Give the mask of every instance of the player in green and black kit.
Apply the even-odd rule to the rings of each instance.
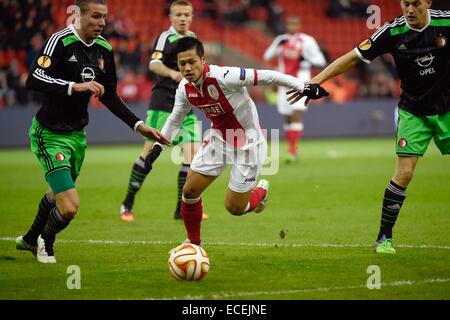
[[[183,37],[188,36],[195,37],[194,33],[189,30],[193,17],[193,7],[190,2],[183,0],[177,0],[171,4],[170,13],[171,27],[159,35],[153,47],[149,69],[159,77],[153,88],[151,100],[146,122],[150,126],[160,130],[166,121],[173,108],[176,90],[183,77],[178,70],[176,53],[174,51],[177,41]],[[180,144],[183,152],[183,162],[178,175],[178,189],[177,204],[174,215],[174,219],[181,219],[180,207],[182,191],[190,165],[201,141],[201,132],[196,115],[192,112],[186,116],[180,128],[180,132],[173,144]],[[148,173],[144,169],[145,158],[153,146],[153,140],[146,139],[142,153],[133,165],[128,185],[127,193],[120,207],[120,219],[129,222],[134,221],[134,216],[132,210],[136,194],[140,189]],[[204,214],[204,219],[208,218]]]
[[[44,263],[55,263],[54,246],[56,234],[66,228],[77,212],[79,205],[79,198],[75,186],[75,181],[79,174],[85,156],[86,136],[84,129],[88,122],[88,104],[92,94],[99,98],[107,108],[131,128],[148,138],[161,141],[165,144],[171,144],[158,131],[147,126],[128,108],[116,93],[117,78],[112,47],[100,34],[105,25],[105,19],[108,11],[104,0],[76,0],[81,13],[77,23],[55,33],[46,41],[30,70],[27,82],[27,88],[43,93],[44,97],[43,104],[33,120],[29,133],[32,151],[36,154],[44,170],[46,180],[51,190],[45,194],[40,203],[37,215],[29,231],[16,239],[16,249],[33,251],[37,256],[37,261]]]
[[[400,0],[403,15],[386,24],[356,48],[335,61],[310,82],[320,84],[329,79],[344,72],[361,60],[368,63],[378,56],[389,52],[394,58],[398,74],[401,81],[402,93],[399,105],[399,121],[397,131],[397,164],[394,175],[385,190],[382,210],[380,230],[375,245],[375,252],[392,254],[396,252],[392,242],[392,230],[406,196],[406,189],[412,179],[414,170],[419,157],[423,156],[432,138],[443,155],[450,153],[450,11],[430,10],[432,0]],[[294,102],[298,100],[299,94],[291,91],[290,101]]]

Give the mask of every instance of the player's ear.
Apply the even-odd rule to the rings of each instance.
[[[433,0],[426,0],[427,5],[427,9],[429,9],[431,7],[432,1]]]

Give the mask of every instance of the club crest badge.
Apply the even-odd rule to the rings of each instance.
[[[438,48],[443,48],[447,46],[447,38],[443,36],[439,36],[436,41],[436,44]]]
[[[105,61],[103,57],[104,56],[101,56],[98,61],[98,65],[100,70],[103,72],[105,72]]]
[[[219,93],[217,89],[214,85],[209,85],[207,88],[209,95],[212,99],[217,100],[219,97]]]
[[[57,161],[63,162],[65,160],[65,156],[60,152],[56,153],[55,157]]]
[[[399,138],[398,145],[400,148],[405,148],[407,145],[408,144],[406,139],[405,138],[401,138],[400,140]]]

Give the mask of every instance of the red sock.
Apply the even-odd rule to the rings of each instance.
[[[202,201],[201,197],[200,200],[195,203],[191,204],[186,203],[184,198],[182,201],[181,206],[181,212],[183,220],[187,234],[187,238],[191,241],[191,243],[199,245],[201,241],[200,238],[200,233],[202,217],[203,210]]]
[[[265,196],[267,192],[266,190],[261,187],[257,187],[253,189],[252,189],[250,193],[249,202],[250,205],[247,211],[245,212],[249,212],[253,211]]]
[[[293,155],[297,155],[297,144],[300,139],[301,135],[302,135],[303,131],[299,130],[287,130],[286,133],[286,138],[288,142],[289,148],[289,153]]]

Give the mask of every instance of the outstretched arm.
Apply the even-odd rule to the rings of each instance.
[[[354,50],[353,50],[339,58],[332,63],[316,76],[311,80],[307,82],[310,84],[321,84],[326,81],[336,76],[345,72],[358,63],[360,59]],[[287,100],[290,104],[294,104],[304,96],[300,91],[294,89],[287,92],[288,96]],[[309,102],[307,100],[306,104]]]
[[[310,81],[308,82],[311,83],[321,84],[331,78],[332,78],[349,70],[353,66],[357,64],[360,60],[360,59],[354,50],[353,50],[337,59],[321,72]]]
[[[224,67],[221,80],[228,89],[232,91],[236,91],[244,87],[255,85],[275,85],[282,86],[300,93],[302,96],[306,96],[312,99],[318,99],[329,94],[325,90],[318,85],[311,85],[305,86],[304,82],[295,77],[277,71],[269,70],[265,70],[249,69],[233,67]]]

